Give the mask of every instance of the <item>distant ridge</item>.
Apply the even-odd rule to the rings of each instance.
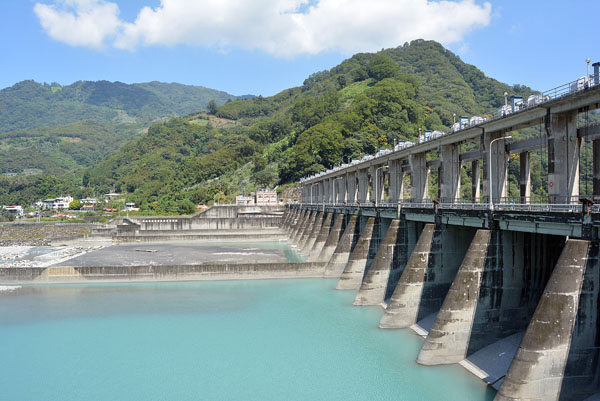
[[[145,123],[164,117],[189,114],[205,109],[210,100],[214,100],[218,106],[229,100],[253,98],[249,95],[240,97],[210,88],[172,83],[153,82],[129,84],[105,81],[78,81],[70,85],[63,86],[56,83],[49,84],[26,80],[4,89],[0,90],[0,132],[4,132],[62,125],[90,119],[102,123],[111,123],[123,121],[138,123]]]

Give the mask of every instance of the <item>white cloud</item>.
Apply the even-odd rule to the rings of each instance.
[[[461,41],[466,33],[475,28],[490,24],[491,4],[478,5],[472,0],[449,1],[403,0],[163,0],[157,8],[143,7],[133,22],[119,20],[117,3],[100,0],[62,0],[54,5],[36,4],[35,10],[45,31],[54,39],[76,46],[99,47],[108,42],[116,48],[133,50],[141,46],[190,44],[194,46],[209,47],[224,51],[233,48],[264,51],[277,56],[289,57],[301,54],[315,54],[328,51],[338,51],[349,54],[360,51],[374,51],[386,47],[393,47],[416,38],[432,39],[447,44]]]
[[[97,48],[103,47],[106,39],[114,36],[120,28],[122,24],[118,16],[120,10],[116,4],[97,0],[61,0],[52,5],[37,3],[34,7],[34,11],[37,15],[44,30],[53,39],[70,45]]]

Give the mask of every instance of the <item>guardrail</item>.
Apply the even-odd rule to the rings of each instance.
[[[581,213],[584,211],[582,203],[570,203],[558,204],[542,203],[538,204],[508,203],[494,203],[494,211],[501,211],[545,212],[560,213]],[[301,205],[321,207],[362,207],[388,209],[406,208],[415,209],[434,209],[436,205],[433,201],[425,201],[423,202],[406,202],[396,203],[384,202],[376,204],[373,202],[349,203],[305,203]],[[476,210],[483,211],[490,210],[490,203],[473,203],[469,202],[453,203],[443,203],[437,202],[438,209],[449,210]],[[595,204],[590,207],[590,212],[595,213],[600,213],[600,205]]]

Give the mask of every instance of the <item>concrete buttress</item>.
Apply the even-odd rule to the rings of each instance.
[[[362,282],[358,293],[355,298],[354,305],[379,305],[384,302],[390,274],[392,268],[394,252],[397,243],[398,231],[400,221],[397,219],[393,219],[388,228],[371,267],[365,276]]]
[[[422,292],[430,254],[432,241],[435,228],[433,224],[426,224],[410,257],[383,316],[379,324],[379,328],[401,328],[408,327],[416,322]]]
[[[314,228],[315,221],[318,219],[318,212],[312,211],[305,222],[302,231],[297,240],[296,244],[299,251],[302,251],[305,245],[307,240],[310,233]]]
[[[370,246],[373,236],[373,231],[375,223],[375,217],[369,217],[361,233],[358,241],[348,260],[337,284],[336,289],[341,290],[354,290],[360,288],[368,260]]]
[[[546,287],[508,372],[496,396],[494,401],[535,400],[557,400],[559,396],[575,323],[590,242],[580,240],[568,239]]]
[[[308,256],[313,246],[316,241],[325,217],[325,212],[319,212],[315,221],[312,229],[309,233],[305,242],[301,250]]]
[[[303,230],[305,226],[305,223],[308,217],[310,212],[308,210],[304,210],[298,217],[298,219],[296,223],[290,238],[291,238],[290,242],[296,245]]]
[[[335,221],[323,246],[315,261],[325,262],[329,262],[340,240],[342,233],[342,225],[344,221],[345,215],[343,214],[337,214]]]
[[[340,277],[350,257],[355,236],[358,228],[357,224],[358,216],[354,215],[349,218],[348,223],[333,252],[325,268],[324,277]],[[324,253],[327,249],[327,244],[323,251]]]
[[[480,285],[486,262],[487,252],[491,237],[491,231],[482,229],[477,231],[448,293],[423,345],[417,360],[419,364],[430,365],[457,363],[465,359],[467,352],[476,307],[479,295]]]
[[[315,242],[310,250],[308,255],[310,261],[316,261],[319,256],[322,249],[329,235],[329,232],[331,228],[331,224],[333,217],[333,213],[328,213],[324,219],[316,238]]]

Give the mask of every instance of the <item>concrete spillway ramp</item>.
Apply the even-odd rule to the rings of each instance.
[[[410,326],[417,322],[418,311],[431,249],[434,228],[434,224],[427,224],[424,228],[403,272],[384,314],[379,324],[379,328],[405,328]]]
[[[565,246],[550,278],[509,370],[496,396],[494,401],[535,400],[557,400],[559,396],[576,318],[590,242],[570,239],[566,242]]]
[[[369,217],[360,235],[360,237],[339,279],[336,289],[341,290],[356,290],[360,288],[366,267],[369,255],[369,251],[371,244],[375,222],[375,217]]]
[[[447,364],[459,362],[466,358],[475,310],[479,296],[479,291],[487,255],[487,251],[491,237],[491,230],[478,230],[471,244],[438,314],[417,359],[418,363],[426,365]]]
[[[319,231],[316,236],[314,243],[310,249],[307,256],[310,261],[316,261],[329,235],[330,230],[333,217],[333,213],[327,213],[327,216],[324,218]]]
[[[365,276],[353,304],[358,306],[365,305],[379,305],[384,302],[393,262],[394,252],[397,242],[399,225],[400,221],[397,219],[393,219],[388,228],[371,267]]]
[[[497,390],[499,389],[509,369],[511,362],[516,354],[525,333],[524,331],[509,336],[490,345],[476,352],[460,363],[461,365]]]
[[[340,277],[342,274],[350,258],[355,235],[356,235],[358,216],[353,215],[349,217],[348,223],[333,252],[325,268],[324,277]],[[325,253],[327,249],[327,244],[323,251]],[[341,215],[338,218],[339,221],[341,219]]]
[[[338,214],[326,240],[320,252],[315,260],[322,262],[329,262],[339,243],[342,235],[342,226],[344,221],[345,215],[343,214]],[[341,269],[340,272],[341,275]]]

